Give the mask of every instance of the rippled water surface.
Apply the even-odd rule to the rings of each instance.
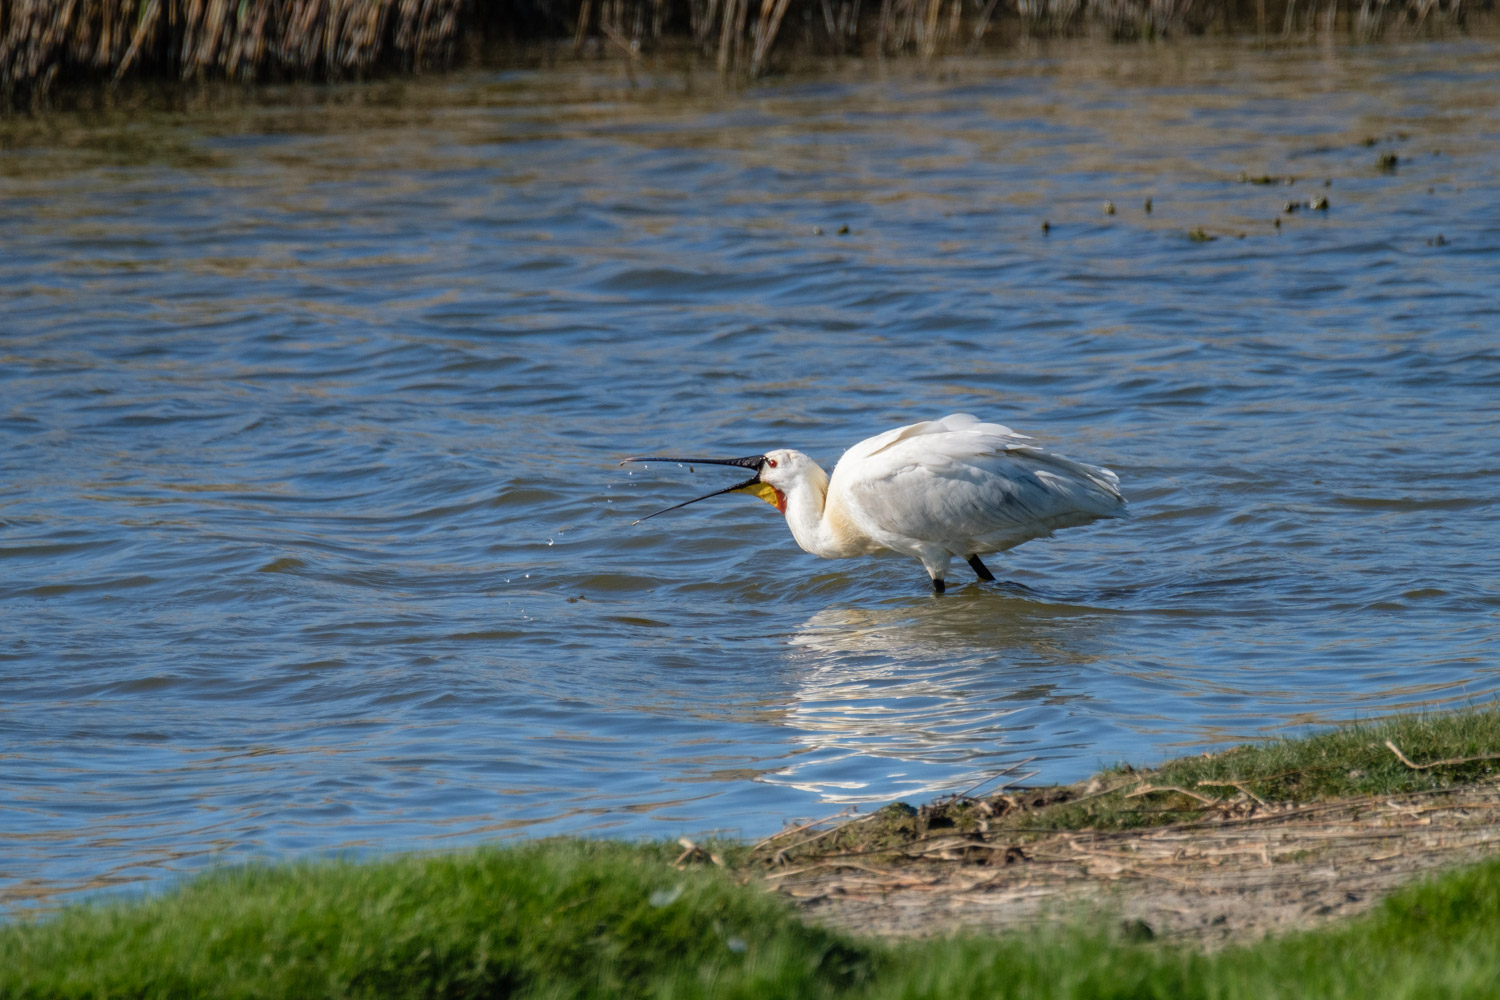
[[[705,76],[636,74],[605,64],[352,88],[193,98],[178,110],[125,110],[0,123],[0,895],[8,907],[251,857],[436,847],[518,834],[765,835],[790,818],[964,789],[1019,764],[1041,781],[1387,711],[1488,702],[1499,688],[1500,470],[1500,46],[1474,39],[1271,53],[1235,46],[1059,47],[964,63],[850,67],[727,93]],[[997,586],[956,574],[945,598],[931,597],[919,564],[898,557],[826,562],[801,552],[769,505],[728,496],[632,527],[643,513],[735,481],[734,469],[617,466],[639,453],[742,455],[790,445],[832,464],[848,444],[887,427],[965,410],[1012,426],[1069,455],[1116,469],[1136,516],[1066,532],[990,560]]]

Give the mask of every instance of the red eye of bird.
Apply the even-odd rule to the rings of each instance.
[[[767,461],[769,466],[773,468],[777,467],[777,461],[773,459],[768,459]]]

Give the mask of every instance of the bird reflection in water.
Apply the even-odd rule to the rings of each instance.
[[[1089,696],[1081,672],[1107,655],[1110,612],[1089,606],[1052,604],[976,590],[937,605],[899,602],[875,607],[823,609],[806,621],[790,639],[789,663],[795,675],[795,690],[780,723],[795,730],[805,749],[779,773],[762,779],[788,784],[838,803],[883,802],[898,798],[924,798],[963,790],[991,778],[1030,756],[1044,762],[1049,753],[1076,754],[1068,720]],[[869,757],[887,758],[892,765],[883,784],[867,781]],[[858,768],[840,766],[852,758],[863,759]]]

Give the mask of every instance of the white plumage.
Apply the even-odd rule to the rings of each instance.
[[[891,550],[919,559],[940,594],[953,556],[966,559],[982,580],[994,579],[979,558],[1068,527],[1123,515],[1126,504],[1113,472],[1047,452],[1004,425],[984,423],[968,413],[896,428],[857,443],[843,455],[830,477],[804,453],[784,448],[741,459],[632,458],[626,461],[669,461],[733,465],[757,470],[751,479],[711,494],[748,491],[783,510],[796,541],[807,552],[831,559]]]

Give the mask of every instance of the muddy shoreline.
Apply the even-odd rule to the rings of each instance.
[[[1500,841],[1500,781],[1392,795],[1357,795],[1305,803],[1265,801],[1248,788],[1206,805],[1200,819],[1135,829],[1046,829],[1028,826],[1028,818],[1101,791],[1095,786],[1012,790],[984,798],[946,800],[912,813],[894,806],[865,817],[790,829],[755,846],[767,886],[787,898],[811,921],[854,933],[885,938],[931,937],[963,931],[1006,932],[1052,923],[1114,921],[1126,937],[1163,940],[1211,948],[1317,926],[1366,911],[1392,892],[1426,875],[1492,857]],[[1188,791],[1157,786],[1147,777],[1127,780],[1140,800]],[[995,817],[973,824],[949,822],[955,813]],[[910,836],[891,838],[892,824],[909,829]],[[838,845],[821,851],[810,837]]]

